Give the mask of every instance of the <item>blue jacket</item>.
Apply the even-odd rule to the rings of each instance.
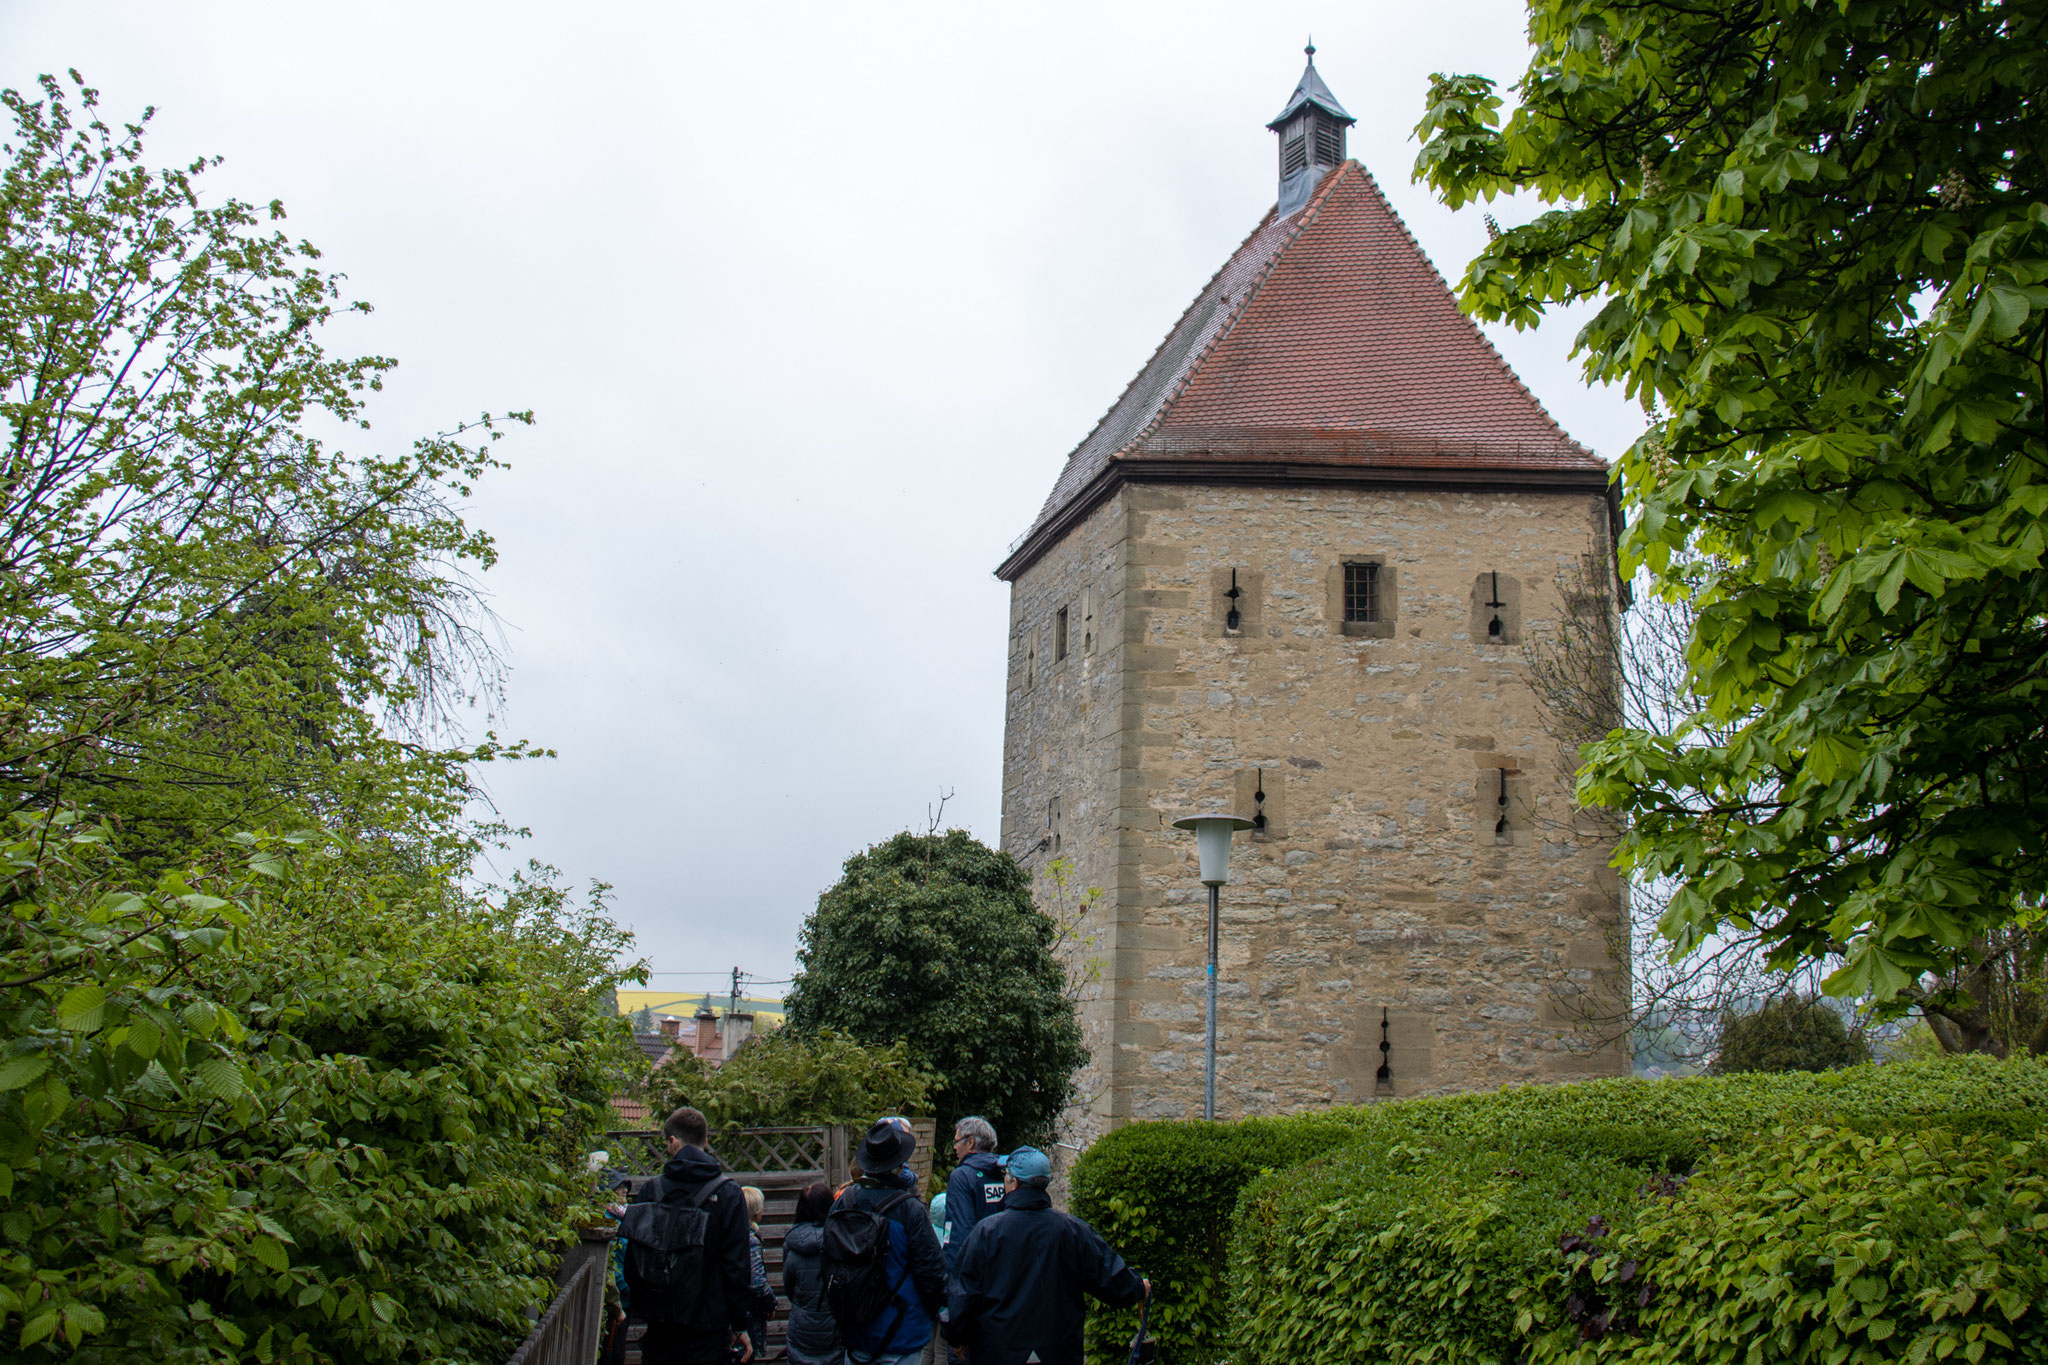
[[[1052,1208],[1045,1190],[1027,1186],[1008,1193],[999,1212],[981,1220],[957,1252],[950,1290],[946,1339],[969,1348],[973,1365],[1083,1365],[1084,1291],[1113,1307],[1130,1307],[1144,1298],[1143,1282],[1085,1221]]]
[[[872,1323],[843,1333],[849,1356],[858,1360],[921,1351],[933,1336],[937,1312],[946,1299],[946,1271],[942,1251],[924,1205],[914,1195],[896,1205],[885,1216],[890,1223],[888,1273],[897,1300]],[[897,1173],[866,1177],[840,1194],[834,1208],[866,1207],[875,1209],[902,1191],[913,1188],[914,1180]]]
[[[949,1272],[956,1266],[958,1253],[977,1222],[1000,1208],[1004,1195],[1002,1170],[994,1153],[974,1152],[965,1158],[949,1178],[945,1197],[948,1229],[945,1243],[946,1261]]]

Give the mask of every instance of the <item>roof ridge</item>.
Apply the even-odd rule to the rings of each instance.
[[[1543,418],[1568,445],[1590,454],[1596,454],[1568,433],[1501,354],[1484,331],[1464,308],[1455,291],[1407,225],[1401,214],[1362,163],[1357,163],[1365,183],[1379,200],[1394,223],[1458,308],[1459,312],[1510,380],[1536,408]]]
[[[1274,220],[1277,204],[1274,209],[1269,209],[1205,282],[1163,335],[1160,341],[1104,412],[1067,454],[1066,459],[1071,461],[1105,425],[1144,377],[1147,371],[1169,346],[1183,324],[1208,295],[1210,290],[1225,273],[1236,258]]]
[[[1286,239],[1279,244],[1246,289],[1225,323],[1190,360],[1180,378],[1165,396],[1148,424],[1110,455],[1111,459],[1150,437],[1163,423],[1218,345],[1234,332],[1288,250],[1299,239],[1320,212],[1325,200],[1348,166],[1364,169],[1355,159],[1347,159],[1322,178],[1296,216],[1298,220]]]

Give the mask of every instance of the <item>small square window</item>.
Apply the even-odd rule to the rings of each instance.
[[[1062,661],[1068,656],[1069,628],[1069,612],[1067,608],[1062,608],[1057,611],[1054,621],[1054,662]]]
[[[1344,567],[1343,599],[1344,621],[1348,623],[1378,622],[1381,618],[1380,565],[1373,563],[1346,563]]]

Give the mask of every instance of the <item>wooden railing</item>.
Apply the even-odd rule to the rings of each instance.
[[[594,1365],[605,1325],[605,1284],[609,1271],[609,1230],[584,1230],[578,1243],[565,1258],[558,1276],[559,1289],[530,1334],[509,1359],[508,1365]]]

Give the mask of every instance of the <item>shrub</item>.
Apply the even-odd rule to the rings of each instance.
[[[1840,1014],[1828,1002],[1812,997],[1786,996],[1765,1002],[1748,1013],[1723,1013],[1717,1054],[1709,1070],[1716,1075],[1756,1072],[1825,1071],[1870,1060],[1869,1049],[1861,1034],[1850,1034]]]
[[[1281,1119],[1256,1119],[1230,1124],[1179,1121],[1128,1125],[1093,1143],[1072,1170],[1070,1204],[1155,1285],[1147,1331],[1159,1340],[1163,1357],[1176,1361],[1212,1358],[1220,1347],[1225,1311],[1224,1265],[1227,1233],[1241,1190],[1262,1173],[1294,1165],[1357,1139],[1355,1127],[1342,1114]],[[1091,1305],[1091,1337],[1102,1358],[1115,1357],[1136,1327],[1137,1313]]]
[[[753,1127],[847,1124],[865,1127],[881,1114],[926,1114],[934,1076],[910,1063],[904,1042],[871,1048],[828,1028],[808,1037],[785,1028],[752,1038],[724,1065],[714,1068],[686,1051],[678,1050],[669,1063],[653,1071],[645,1087],[656,1122],[679,1105],[699,1107],[716,1133]]]
[[[1657,1080],[1622,1078],[1564,1086],[1532,1085],[1496,1092],[1414,1100],[1222,1125],[1153,1122],[1125,1126],[1090,1147],[1073,1169],[1074,1208],[1157,1282],[1155,1320],[1162,1323],[1162,1344],[1180,1362],[1215,1360],[1229,1340],[1225,1286],[1229,1224],[1246,1186],[1264,1171],[1280,1171],[1345,1147],[1349,1159],[1368,1164],[1403,1144],[1428,1149],[1525,1143],[1544,1133],[1557,1152],[1569,1133],[1580,1133],[1590,1156],[1598,1143],[1622,1141],[1617,1129],[1652,1135],[1639,1140],[1701,1151],[1717,1143],[1752,1141],[1781,1125],[1826,1121],[1880,1124],[1981,1124],[1989,1131],[2026,1132],[2033,1115],[2048,1114],[2048,1061],[1957,1057],[1927,1063],[1863,1066],[1822,1073],[1792,1072]],[[1136,1318],[1097,1309],[1093,1324],[1099,1353],[1124,1335]]]
[[[607,1005],[620,939],[599,913],[579,911],[550,885],[526,882],[491,898],[363,875],[360,851],[329,845],[317,857],[256,837],[200,866],[146,882],[107,852],[103,830],[17,815],[16,836],[0,843],[15,939],[0,955],[14,993],[0,1025],[0,1322],[10,1360],[397,1362],[502,1360],[529,1328],[529,1310],[546,1303],[561,1237],[596,1207],[582,1157],[635,1057]]]
[[[1296,1169],[1263,1177],[1246,1192],[1240,1207],[1231,1261],[1234,1357],[1247,1365],[1402,1358],[1491,1362],[1512,1356],[1515,1324],[1510,1292],[1552,1268],[1560,1235],[1603,1211],[1631,1212],[1644,1181],[1691,1165],[1698,1155],[1697,1138],[1605,1125],[1534,1131],[1498,1140],[1447,1144],[1355,1144]]]
[[[1625,1297],[1634,1310],[1626,1330],[1592,1330],[1565,1320],[1562,1268],[1519,1291],[1518,1326],[1528,1337],[1533,1362],[1748,1360],[1823,1360],[1838,1365],[1900,1360],[2048,1359],[2042,1307],[2048,1279],[2048,1148],[1934,1126],[1876,1136],[1823,1127],[1777,1131],[1769,1142],[1721,1149],[1680,1198],[1644,1209],[1637,1224],[1583,1264],[1583,1277],[1601,1287],[1624,1279],[1643,1286]]]

